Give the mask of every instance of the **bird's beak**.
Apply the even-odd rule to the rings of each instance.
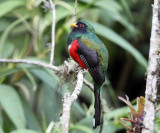
[[[78,28],[78,26],[74,23],[73,22],[72,27]]]

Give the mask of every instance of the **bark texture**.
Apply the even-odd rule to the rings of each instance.
[[[75,88],[72,94],[71,95],[68,93],[66,93],[63,99],[63,106],[62,115],[60,119],[62,124],[62,133],[67,133],[69,132],[68,128],[69,130],[70,116],[71,107],[74,102],[78,97],[82,88],[83,84],[83,74],[81,70],[78,72],[77,79],[77,83]]]
[[[149,60],[148,64],[147,75],[146,89],[145,96],[145,103],[144,116],[144,120],[143,122],[144,126],[142,132],[143,133],[153,133],[155,118],[156,111],[157,97],[157,92],[159,73],[159,60],[160,50],[159,52],[160,44],[160,7],[160,0],[154,0],[153,10],[152,21],[152,28],[150,42]]]

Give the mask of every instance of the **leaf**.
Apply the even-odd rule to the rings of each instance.
[[[8,23],[7,19],[1,19],[0,24],[0,32],[6,31],[5,30],[9,25],[9,21]]]
[[[106,10],[111,12],[116,13],[120,11],[122,11],[122,7],[120,5],[117,1],[109,0],[105,1],[107,0],[103,0],[99,1],[95,1],[97,2],[93,5],[100,7],[98,8],[102,8]]]
[[[138,100],[137,104],[138,102],[138,115],[141,116],[143,115],[144,108],[145,102],[145,98],[142,96],[136,100]]]
[[[29,71],[40,80],[42,81],[42,84],[40,90],[38,107],[39,113],[43,113],[44,113],[48,124],[51,121],[57,121],[59,117],[59,112],[61,104],[62,94],[60,93],[62,93],[59,87],[58,82],[59,82],[57,76],[53,73],[54,72],[45,68],[39,67],[32,65],[25,64],[21,64],[24,68],[28,68]],[[32,58],[29,59],[36,60],[38,59]],[[43,114],[39,114],[41,115]]]
[[[71,8],[67,8],[63,6],[63,7],[56,8],[56,22],[58,22],[63,19],[73,15],[73,11],[71,10],[69,9]],[[40,27],[39,32],[40,30],[40,35],[43,34],[43,33],[47,28],[50,24],[51,26],[52,20],[52,14],[53,13],[50,12],[46,13],[46,15],[41,19],[40,23]],[[88,9],[88,5],[83,5],[85,4],[81,5],[79,2],[77,13],[78,14],[81,12],[83,12]],[[75,3],[71,2],[67,2],[68,5],[72,5]],[[57,2],[59,2],[58,0]]]
[[[6,58],[10,56],[14,51],[14,45],[10,42],[7,41],[4,46],[2,52],[0,56],[0,58]]]
[[[121,130],[124,128],[120,125],[116,124],[115,120],[113,123],[112,121],[104,120],[104,123],[102,133],[116,133],[120,130]],[[97,133],[99,133],[98,131]],[[106,132],[106,131],[107,131],[108,132]]]
[[[126,0],[120,0],[121,3],[127,15],[131,22],[133,22],[133,18],[129,5]]]
[[[32,84],[33,86],[33,87],[34,92],[37,88],[37,85],[35,80],[31,73],[26,69],[27,68],[22,67],[21,63],[20,66],[28,78]]]
[[[131,22],[133,22],[133,19],[128,5],[126,1],[125,0],[121,0],[122,5],[117,1],[110,0],[106,1],[102,0],[101,1],[97,1],[95,4],[95,6],[99,6],[97,7],[102,8],[106,11],[105,14],[103,10],[102,13],[103,20],[104,20],[108,22],[109,21],[108,18],[109,17],[113,17],[112,18],[120,23],[125,27],[127,28],[130,33],[134,35],[140,32],[133,26]],[[127,19],[126,15],[124,15],[120,12],[125,11],[128,16],[128,17]],[[107,14],[108,17],[104,16]],[[128,19],[129,17],[130,21]],[[123,4],[123,8],[122,6]]]
[[[120,97],[118,97],[119,99],[126,103],[129,107],[131,111],[131,113],[129,113],[130,118],[122,118],[120,119],[131,123],[131,127],[130,127],[122,122],[121,120],[120,122],[121,124],[127,128],[128,128],[128,131],[126,132],[130,133],[135,132],[133,131],[140,132],[141,132],[143,127],[143,120],[144,114],[143,116],[144,112],[143,114],[144,104],[145,103],[144,100],[145,100],[144,97],[140,96],[142,97],[138,98],[137,97],[138,111],[143,111],[141,112],[136,112],[136,111],[131,104],[127,95],[126,96],[126,101],[124,98]]]
[[[31,108],[23,97],[21,97],[21,98],[23,105],[25,117],[26,117],[27,127],[29,127],[29,129],[35,130],[39,132],[37,133],[42,133],[42,129],[41,128],[38,120],[37,120],[35,115],[31,109]]]
[[[69,129],[72,130],[76,130],[74,129],[82,131],[86,133],[93,133],[93,130],[87,127],[87,126],[76,124],[78,125],[75,125]]]
[[[23,69],[19,68],[13,67],[15,68],[8,68],[2,69],[2,72],[0,69],[0,78],[3,78],[12,74],[18,72],[22,70]]]
[[[115,32],[109,28],[101,24],[94,22],[90,22],[95,28],[96,29],[96,33],[104,37],[113,42],[122,48],[130,53],[142,66],[146,68],[147,66],[147,62],[146,60],[141,53],[130,44],[130,43],[120,36]]]
[[[13,28],[20,23],[29,17],[29,15],[26,15],[22,17],[15,21],[10,25],[8,27],[3,33],[0,38],[0,55],[1,57],[1,53],[3,49],[5,41],[6,41],[8,35]]]
[[[25,128],[26,124],[26,122],[23,109],[22,106],[22,104],[16,91],[12,87],[7,85],[1,84],[0,87],[0,102],[3,108],[7,115],[11,120],[16,127],[17,128]]]
[[[122,101],[128,105],[132,113],[132,115],[136,115],[137,113],[137,112],[132,105],[129,100],[129,98],[126,94],[126,99],[124,99],[124,98],[119,96],[118,98]]]
[[[53,74],[53,71],[47,69],[37,68],[36,66],[36,69],[30,69],[31,72],[37,77],[52,88],[55,88],[57,85],[58,81],[57,77]]]
[[[42,81],[48,85],[52,88],[56,88],[57,84],[59,79],[58,78],[54,73],[53,71],[45,68],[40,67],[33,65],[25,64],[21,64],[21,66],[22,66],[29,69],[30,72],[37,77]],[[33,58],[27,58],[33,60],[40,61],[39,59]],[[42,63],[42,60],[41,61]]]
[[[104,123],[102,124],[104,124],[103,128],[102,133],[106,133],[107,130],[107,133],[114,133],[119,130],[123,128],[122,127],[121,125],[116,125],[116,123],[108,120],[105,116],[104,119]],[[89,116],[91,117],[87,117],[83,119],[75,125],[75,126],[80,125],[81,126],[82,125],[86,127],[87,127],[92,130],[92,132],[97,133],[99,133],[99,127],[93,131],[92,122],[93,122],[93,116]],[[72,127],[70,127],[71,131],[72,129],[73,131],[74,127],[73,125],[73,130]],[[78,131],[77,129],[76,133],[81,133],[83,132],[78,132]],[[84,132],[87,133],[89,132]]]
[[[78,122],[77,124],[82,125],[84,125],[92,129],[93,127],[93,117],[91,115],[90,117],[86,117]]]
[[[60,91],[58,87],[59,86],[55,86],[55,88],[52,87],[45,83],[43,83],[41,88],[40,89],[38,101],[39,101],[38,104],[38,112],[41,116],[42,114],[43,113],[47,123],[48,125],[51,121],[55,121],[54,122],[59,120],[59,113],[62,106],[62,96],[59,91]],[[52,84],[55,84],[53,81]]]
[[[106,119],[113,119],[126,116],[129,110],[128,107],[123,107],[121,108],[115,109],[111,111],[108,113],[107,113],[104,115]],[[134,105],[134,107],[135,107],[135,106]]]
[[[86,113],[78,101],[75,101],[72,106],[71,111],[71,119],[70,117],[72,123],[73,122],[74,122],[81,119],[86,116]]]
[[[0,2],[0,17],[1,17],[7,14],[7,13],[20,6],[25,5],[25,0],[7,0],[3,2]]]
[[[4,133],[3,129],[2,128],[0,124],[0,133]]]
[[[0,111],[0,126],[4,125],[3,124],[3,120],[2,111]],[[1,132],[0,131],[0,133],[1,133]]]
[[[9,133],[38,133],[40,132],[32,131],[34,130],[22,129],[18,129],[20,130],[16,130]]]

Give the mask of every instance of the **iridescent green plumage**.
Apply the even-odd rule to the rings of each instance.
[[[99,65],[103,74],[105,75],[108,65],[108,52],[105,46],[101,40],[96,36],[94,27],[92,25],[85,21],[82,20],[78,21],[84,23],[87,27],[86,33],[77,32],[75,33],[76,32],[71,32],[69,36],[68,41],[67,40],[68,45],[77,38],[79,37],[86,47],[87,47],[97,52],[99,60]]]

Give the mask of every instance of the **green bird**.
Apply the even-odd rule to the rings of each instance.
[[[77,22],[77,24],[72,24],[72,29],[71,33],[70,33],[67,41],[69,53],[70,55],[73,59],[75,61],[83,68],[88,70],[94,81],[94,93],[95,101],[94,105],[95,111],[93,123],[93,127],[94,129],[101,124],[101,111],[100,92],[101,88],[105,80],[105,76],[108,65],[108,52],[105,46],[101,40],[96,36],[94,27],[92,25],[85,21],[80,20],[80,21]]]

